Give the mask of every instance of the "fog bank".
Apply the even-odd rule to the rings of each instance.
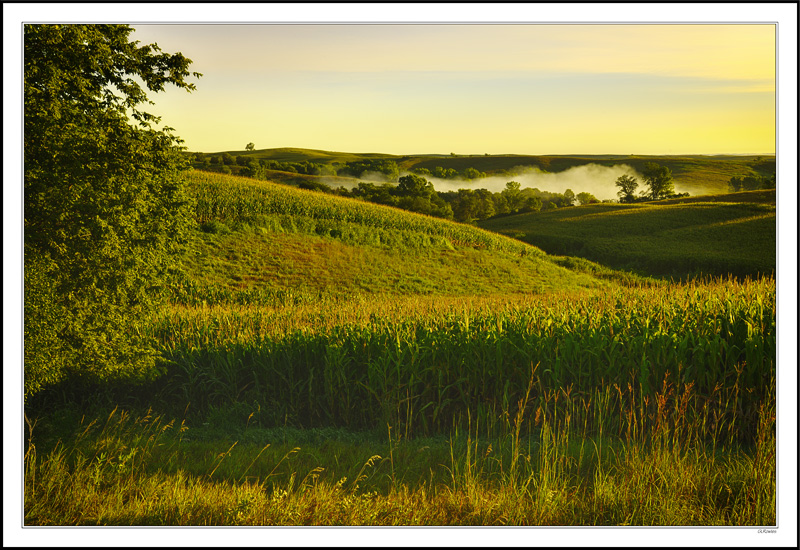
[[[618,189],[615,185],[616,180],[623,175],[634,177],[642,184],[643,178],[636,170],[629,166],[624,164],[607,167],[591,163],[574,167],[555,173],[543,172],[536,168],[530,168],[521,173],[515,175],[493,176],[471,180],[443,179],[426,176],[426,179],[432,183],[437,191],[443,192],[461,189],[486,189],[492,192],[499,192],[505,189],[506,183],[510,181],[519,182],[521,188],[537,188],[541,191],[556,193],[562,193],[567,189],[571,189],[575,194],[586,192],[590,193],[600,200],[617,199],[617,193]]]

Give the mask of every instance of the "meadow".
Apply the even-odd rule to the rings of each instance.
[[[776,219],[775,190],[689,197],[639,204],[599,204],[539,213],[499,217],[478,223],[481,227],[518,238],[551,254],[577,256],[615,268],[656,276],[685,279],[700,275],[750,277],[773,274],[776,263]]]
[[[656,247],[640,252],[651,260],[636,274],[577,257],[555,256],[501,233],[366,203],[233,176],[189,172],[196,228],[183,259],[184,268],[163,291],[163,306],[129,328],[154,341],[161,354],[158,377],[138,385],[106,383],[100,386],[72,378],[29,402],[25,463],[25,525],[776,525],[776,314],[775,281],[770,271],[672,281],[658,277]],[[724,240],[744,220],[775,219],[768,204],[700,203],[638,207],[596,205],[595,219],[614,214],[620,242],[624,233],[657,234],[668,219],[682,222],[671,230],[686,247],[684,229]],[[696,255],[687,254],[690,272],[707,256],[717,265],[739,265],[743,258],[710,256],[714,239],[695,239]],[[590,222],[555,220],[567,242],[573,231],[597,232]],[[563,210],[580,217],[590,206]],[[697,228],[698,211],[710,222]]]

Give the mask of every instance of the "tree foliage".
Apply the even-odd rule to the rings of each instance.
[[[620,202],[634,202],[635,198],[635,191],[639,184],[636,178],[626,175],[622,175],[616,180],[615,185],[620,189],[617,193],[620,198]]]
[[[131,28],[124,25],[25,25],[24,34],[25,393],[27,397],[69,375],[100,379],[149,374],[154,364],[155,351],[126,327],[126,320],[153,302],[170,266],[170,261],[188,222],[189,202],[180,174],[186,163],[179,140],[169,128],[155,129],[160,120],[140,108],[150,102],[140,82],[151,92],[161,92],[168,83],[190,91],[195,87],[187,81],[191,61],[180,54],[165,54],[157,46],[128,41]]]
[[[776,175],[773,173],[772,175],[768,176],[757,175],[735,176],[730,179],[729,184],[729,190],[733,192],[746,191],[765,189],[774,189],[776,186]]]
[[[662,166],[656,163],[646,163],[642,173],[645,183],[649,189],[649,195],[652,200],[657,200],[668,196],[674,194],[674,189],[671,171],[668,167]]]

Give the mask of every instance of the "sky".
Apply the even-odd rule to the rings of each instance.
[[[318,24],[134,24],[133,40],[157,44],[167,53],[181,52],[193,61],[192,69],[202,73],[194,93],[176,89],[150,96],[157,104],[151,109],[181,136],[190,151],[213,152],[242,149],[251,141],[257,148],[294,147],[353,152],[466,154],[775,154],[776,24],[346,24],[322,23]]]

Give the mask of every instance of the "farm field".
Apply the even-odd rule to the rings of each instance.
[[[173,275],[159,308],[128,327],[156,345],[161,357],[149,382],[94,382],[76,376],[30,399],[25,462],[25,523],[35,525],[774,525],[776,516],[775,439],[776,313],[774,277],[705,278],[680,283],[619,271],[579,258],[555,256],[508,236],[390,208],[239,177],[189,172],[194,228],[183,256],[184,270]],[[769,208],[756,204],[750,216],[768,216]]]
[[[773,274],[776,263],[776,216],[774,191],[752,191],[740,193],[681,198],[642,204],[608,204],[588,205],[548,212],[500,217],[480,222],[481,227],[520,239],[549,253],[582,257],[612,267],[657,276],[681,279],[702,274],[717,276],[731,274],[738,277],[768,275]]]

